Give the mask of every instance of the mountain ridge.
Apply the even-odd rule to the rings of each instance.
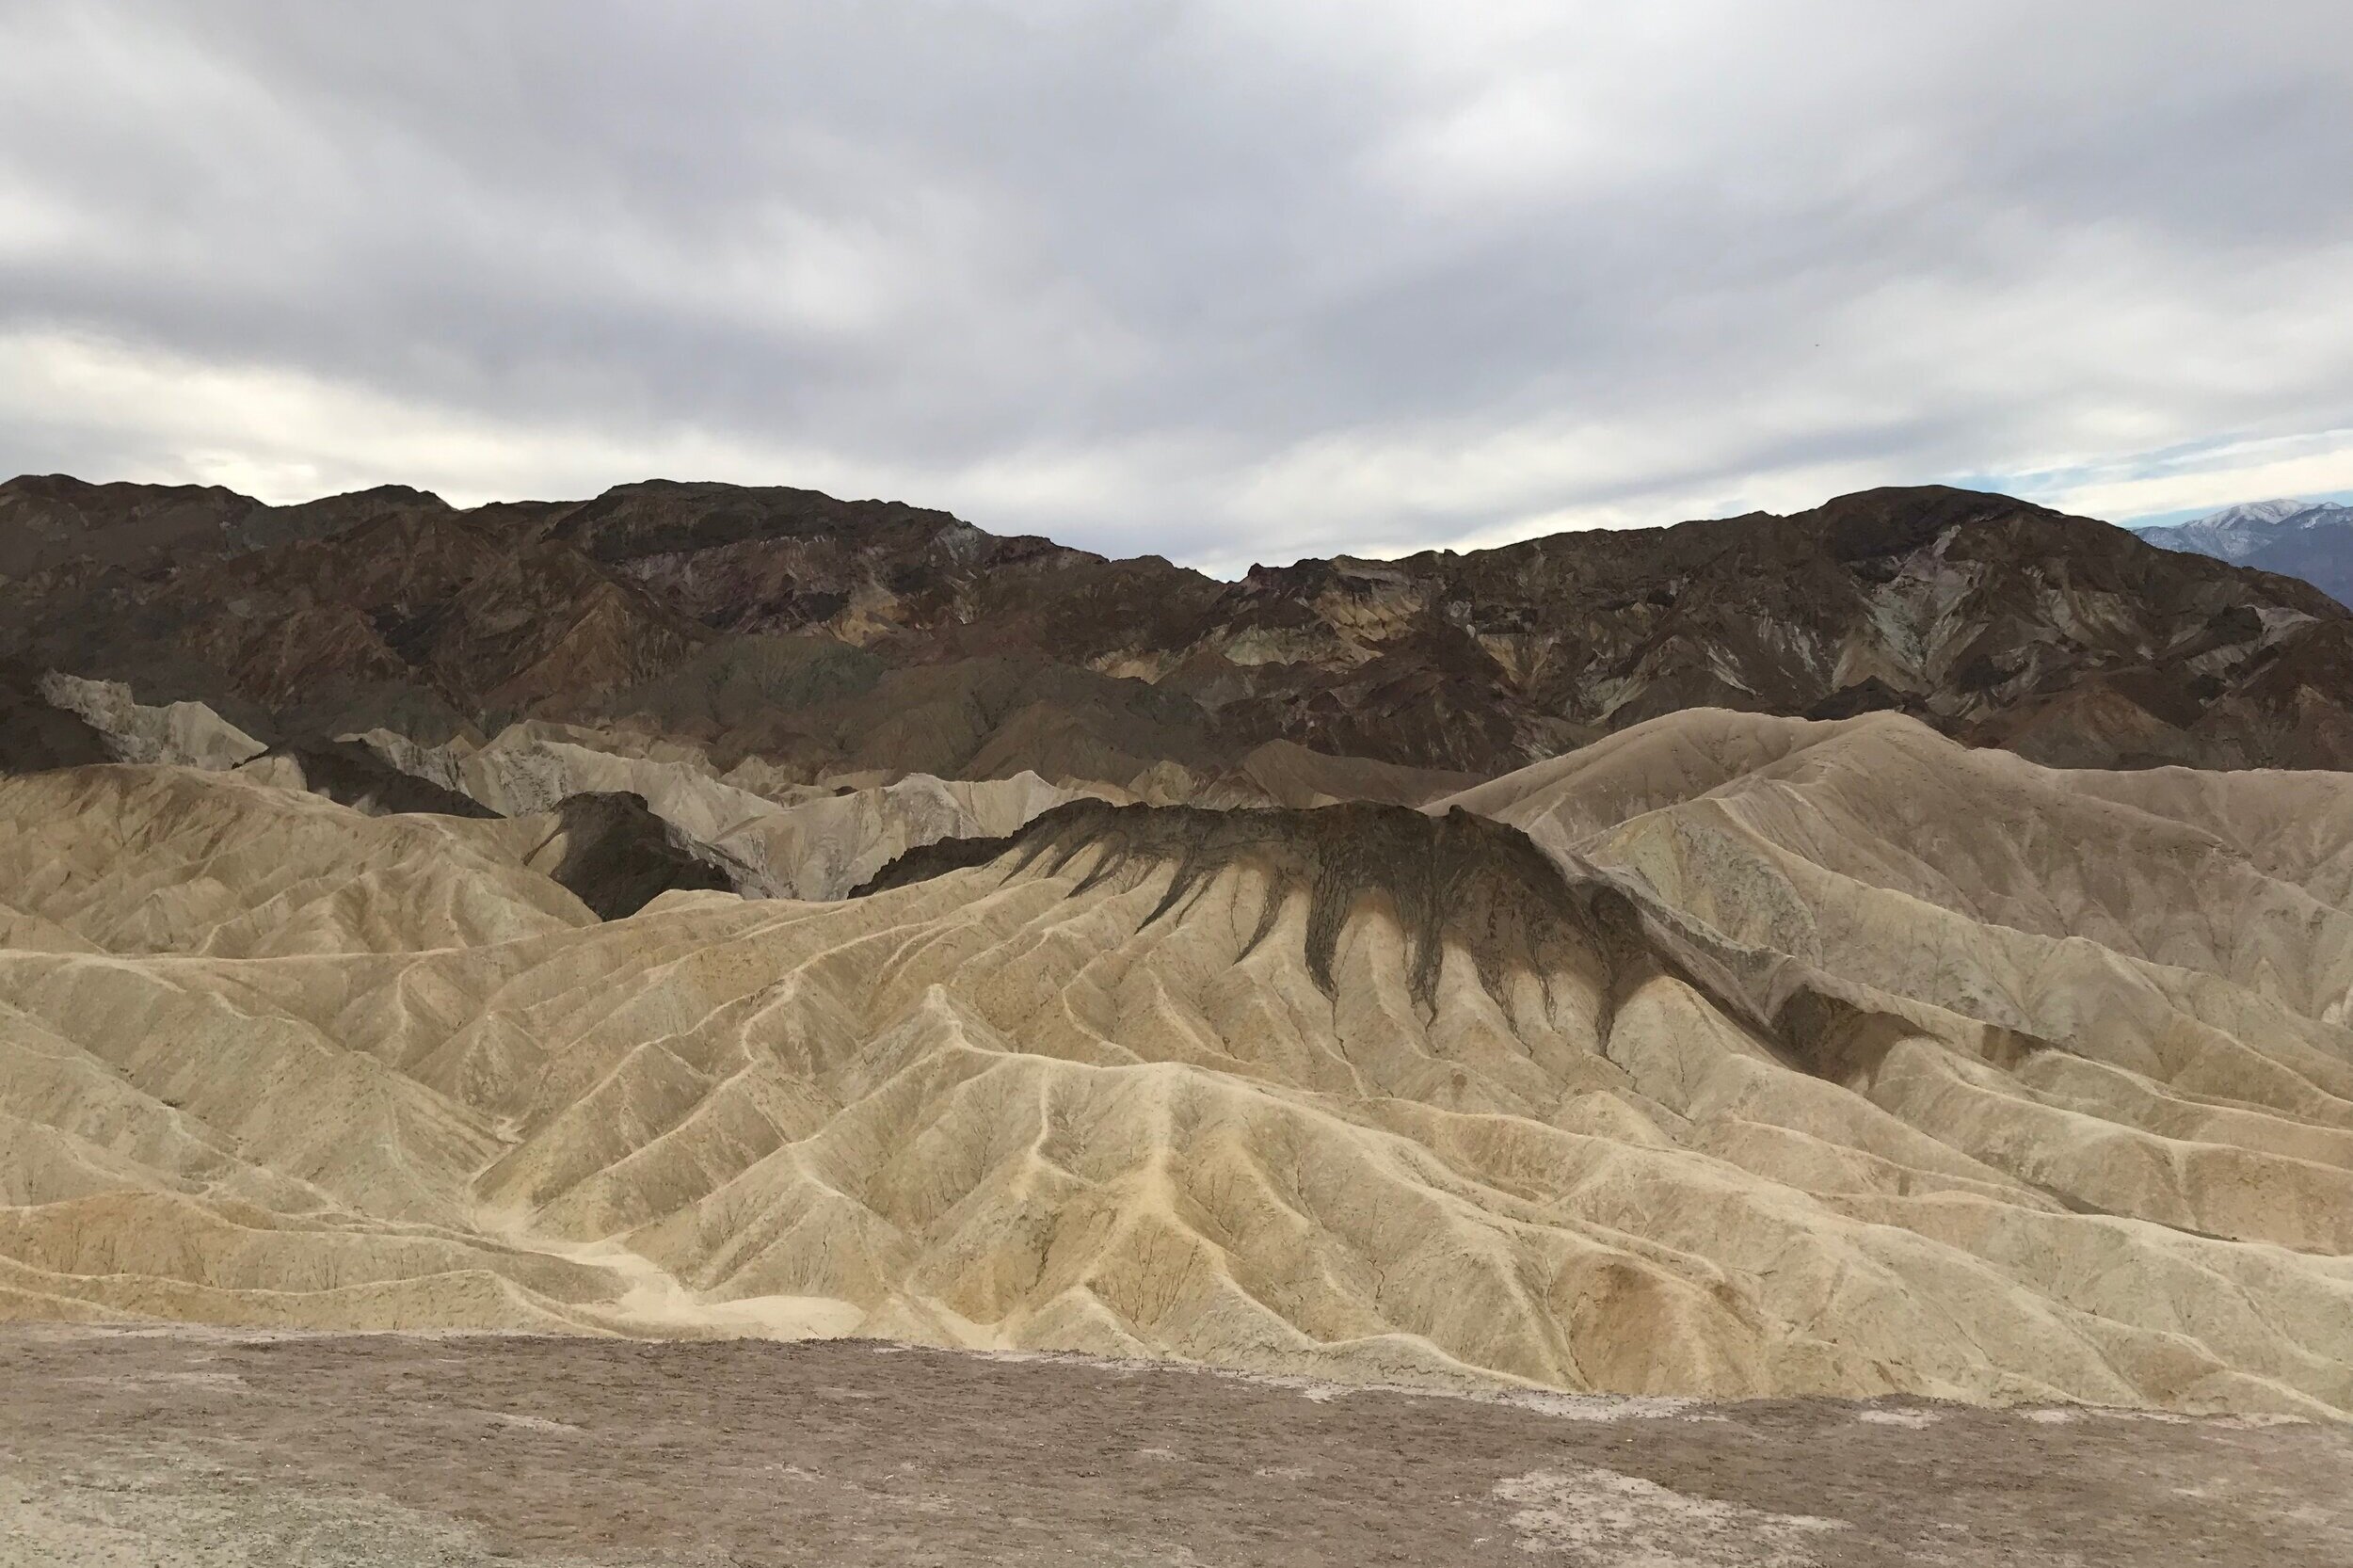
[[[52,476],[0,484],[0,552],[27,568],[0,583],[0,657],[131,685],[144,703],[193,698],[270,744],[307,744],[385,727],[431,745],[527,718],[609,727],[773,762],[804,781],[878,771],[988,778],[1020,772],[1132,789],[1158,768],[1218,776],[1270,741],[1330,757],[1481,776],[1507,771],[1670,711],[1705,705],[1817,717],[1894,708],[1962,740],[2080,765],[2350,766],[2353,756],[2353,612],[2306,583],[2156,548],[2118,528],[1989,493],[1929,487],[1858,491],[1807,511],[1547,536],[1475,552],[1302,560],[1220,581],[1152,555],[1116,560],[1033,536],[994,536],[942,511],[797,489],[645,480],[580,502],[499,503],[460,512],[428,492],[389,487],[275,509],[218,489],[93,486]]]
[[[2233,506],[2178,524],[2137,530],[2142,538],[2164,549],[2193,552],[2310,582],[2341,602],[2353,603],[2353,506],[2339,503],[2281,499]]]

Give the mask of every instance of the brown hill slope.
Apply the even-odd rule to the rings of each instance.
[[[582,532],[600,558],[647,586],[689,598],[714,625],[757,601],[765,629],[829,631],[892,659],[1030,654],[1144,680],[1192,697],[1233,735],[1292,740],[1325,753],[1490,774],[1663,712],[1709,703],[1792,714],[1899,707],[1962,737],[2063,760],[2070,747],[2106,762],[2335,763],[2353,739],[2342,721],[2304,722],[2349,698],[2342,664],[2352,620],[2305,584],[2184,565],[2120,530],[1994,496],[1934,488],[1865,492],[1791,518],[1743,518],[1656,530],[1566,535],[1461,556],[1436,552],[1392,562],[1307,561],[1220,584],[1156,559],[1111,562],[1032,539],[995,539],[940,514],[882,508],[872,523],[782,504],[763,534],[747,492],[634,486],[620,509],[635,525]],[[794,612],[773,590],[786,578],[807,598]],[[725,527],[704,535],[699,518],[725,506]]]
[[[1958,739],[2058,764],[2339,767],[2353,762],[2353,614],[2307,584],[2149,546],[2123,531],[1997,496],[1934,488],[1865,491],[1804,513],[1560,536],[1473,553],[1300,562],[1224,584],[1153,557],[1113,561],[1035,538],[993,536],[943,513],[791,490],[646,482],[584,503],[504,504],[460,514],[425,493],[387,488],[293,508],[52,479],[0,485],[0,530],[19,573],[0,586],[0,657],[129,682],[146,703],[194,696],[273,744],[387,726],[435,742],[527,714],[682,737],[788,765],[801,779],[872,770],[1138,784],[1158,764],[1234,780],[1267,742],[1422,770],[1492,776],[1662,713],[1703,705],[1806,717],[1900,710]]]

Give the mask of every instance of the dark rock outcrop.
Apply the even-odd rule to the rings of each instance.
[[[49,703],[38,690],[38,674],[23,667],[0,662],[0,775],[18,775],[115,761],[116,758],[107,737],[80,715]]]
[[[292,764],[306,790],[373,815],[424,813],[478,819],[493,818],[498,814],[463,793],[395,768],[375,751],[358,742],[312,742],[272,749],[248,766],[264,767],[277,759]]]
[[[558,804],[549,838],[523,859],[569,890],[600,918],[613,920],[634,913],[662,892],[679,889],[733,890],[733,880],[716,861],[699,856],[680,833],[651,811],[643,797],[632,793],[614,792],[575,794]]]
[[[388,488],[280,509],[228,495],[46,479],[0,486],[0,552],[23,568],[0,584],[0,656],[131,683],[144,702],[201,699],[251,731],[292,744],[387,723],[430,741],[529,714],[705,744],[724,765],[754,753],[806,779],[856,772],[1094,778],[1146,790],[1163,763],[1194,778],[1230,776],[1268,742],[1405,768],[1488,776],[1671,711],[1702,705],[1823,716],[1897,709],[1963,741],[2083,765],[2353,767],[2353,613],[2307,584],[2153,547],[2124,531],[1994,495],[1938,488],[1865,491],[1803,513],[1549,536],[1495,550],[1259,567],[1229,584],[1150,557],[1112,561],[1035,537],[996,537],[941,512],[789,489],[644,482],[581,503],[512,504],[457,512],[424,492]]]

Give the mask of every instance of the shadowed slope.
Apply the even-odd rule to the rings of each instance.
[[[522,854],[523,861],[572,892],[601,919],[611,920],[632,914],[664,891],[734,890],[729,870],[652,812],[642,795],[610,792],[568,794],[547,816],[548,835]]]
[[[951,841],[909,853],[858,890],[859,896],[915,883],[950,869],[1008,857],[1013,871],[1060,875],[1083,854],[1090,863],[1079,891],[1135,871],[1166,867],[1168,888],[1145,924],[1180,912],[1226,872],[1249,872],[1263,893],[1244,956],[1272,932],[1295,894],[1306,898],[1305,961],[1309,976],[1328,996],[1337,989],[1332,968],[1342,929],[1368,904],[1383,909],[1405,936],[1407,989],[1417,1001],[1431,1008],[1449,944],[1468,954],[1490,991],[1499,994],[1512,973],[1539,977],[1636,942],[1632,913],[1617,891],[1595,879],[1571,884],[1517,830],[1457,810],[1436,820],[1400,807],[1342,804],[1309,812],[1276,809],[1213,810],[1080,800],[1047,812],[1010,839]]]

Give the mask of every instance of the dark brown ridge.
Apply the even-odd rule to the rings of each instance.
[[[1642,947],[1638,916],[1618,888],[1604,882],[1572,883],[1518,828],[1456,809],[1439,818],[1390,804],[1351,803],[1312,809],[1209,809],[1188,807],[1119,806],[1090,799],[1065,803],[1005,839],[946,840],[904,854],[850,896],[862,896],[1014,856],[1008,875],[1036,868],[1057,874],[1085,852],[1096,856],[1074,891],[1083,891],[1135,868],[1173,863],[1176,872],[1146,925],[1181,907],[1221,872],[1245,864],[1268,876],[1269,888],[1246,952],[1266,938],[1289,893],[1303,889],[1311,896],[1305,952],[1311,977],[1328,996],[1337,990],[1333,971],[1340,932],[1360,901],[1378,901],[1391,908],[1407,936],[1410,993],[1424,1006],[1433,1005],[1448,937],[1473,957],[1483,984],[1499,997],[1507,974],[1518,968],[1544,978],[1565,968],[1592,969],[1597,958],[1613,973]]]
[[[1245,865],[1265,874],[1269,886],[1246,952],[1266,938],[1290,892],[1304,889],[1311,896],[1305,954],[1311,977],[1327,997],[1337,992],[1333,968],[1340,931],[1361,902],[1385,904],[1406,933],[1410,995],[1431,1010],[1449,940],[1472,957],[1482,984],[1499,1001],[1514,970],[1533,974],[1549,999],[1552,975],[1576,972],[1597,984],[1607,999],[1602,1032],[1624,999],[1661,973],[1690,985],[1797,1069],[1841,1083],[1870,1076],[1896,1040],[1918,1032],[1911,1022],[1843,995],[1844,985],[1783,954],[1745,948],[1662,911],[1608,874],[1559,865],[1516,827],[1456,808],[1440,817],[1392,805],[1352,803],[1309,809],[1121,806],[1084,798],[1060,806],[1005,838],[948,840],[904,853],[849,896],[863,897],[1005,859],[1008,877],[1035,869],[1050,875],[1095,853],[1073,894],[1155,866],[1175,866],[1167,890],[1144,922],[1147,926],[1195,898],[1221,871]],[[2048,1043],[1997,1032],[1990,1053],[2005,1068]]]

